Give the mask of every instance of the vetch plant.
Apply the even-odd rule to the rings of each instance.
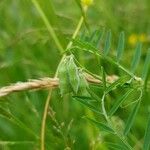
[[[97,30],[92,33],[87,34],[87,33],[82,34],[82,36],[78,36],[83,23],[86,25],[86,14],[88,7],[93,4],[93,0],[75,0],[82,10],[82,15],[72,37],[66,47],[64,49],[56,35],[55,31],[40,6],[37,0],[31,0],[41,17],[49,33],[56,45],[60,53],[63,55],[59,63],[53,78],[44,78],[37,80],[31,80],[25,83],[19,83],[6,87],[0,88],[0,97],[5,96],[11,93],[26,90],[49,88],[50,90],[45,103],[41,125],[40,136],[34,135],[30,129],[25,129],[36,137],[40,142],[40,150],[46,150],[46,145],[50,144],[46,141],[46,123],[48,120],[48,114],[55,124],[54,128],[62,137],[65,143],[66,149],[73,149],[68,143],[69,139],[68,135],[71,127],[72,121],[68,126],[67,135],[63,131],[63,124],[59,124],[55,118],[54,112],[50,106],[50,103],[52,92],[55,88],[59,87],[60,93],[59,97],[65,97],[66,95],[70,95],[73,101],[77,101],[91,111],[94,117],[92,118],[86,115],[83,117],[83,121],[87,121],[100,130],[98,131],[104,135],[113,136],[112,140],[104,140],[109,149],[135,150],[136,144],[139,142],[134,134],[135,130],[131,131],[135,124],[136,117],[140,111],[144,94],[150,89],[150,84],[148,80],[148,76],[150,63],[150,48],[147,52],[143,68],[139,76],[136,75],[136,71],[140,62],[141,58],[142,44],[138,42],[136,47],[129,67],[124,67],[122,59],[126,56],[125,51],[125,33],[121,32],[119,36],[118,43],[116,47],[115,55],[112,56],[112,41],[113,35],[111,30],[105,31],[101,30]],[[100,74],[93,73],[81,64],[78,58],[78,52],[83,52],[89,56],[93,57],[97,60]],[[150,136],[150,119],[147,120],[147,126],[145,122],[145,136],[143,133],[142,141],[140,141],[140,149],[149,150],[150,146],[149,142]],[[118,74],[114,71],[113,75],[108,75],[109,73],[108,69],[105,64],[110,64],[119,72]],[[120,113],[124,108],[127,108],[132,106],[132,110],[123,117]],[[113,93],[117,93],[117,99],[113,100]],[[134,100],[130,102],[130,96],[135,95]],[[109,98],[111,101],[107,102]],[[130,139],[135,139],[134,141]]]

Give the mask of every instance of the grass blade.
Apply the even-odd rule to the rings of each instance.
[[[123,54],[125,42],[125,36],[124,32],[121,32],[119,38],[119,40],[117,50],[117,61],[119,62]]]
[[[149,117],[147,127],[145,133],[144,141],[143,150],[149,150],[150,146],[150,114]]]
[[[96,121],[87,117],[84,117],[93,124],[100,129],[110,133],[114,133],[113,129],[106,125],[106,124],[99,122]]]
[[[118,98],[118,100],[116,100],[113,106],[109,112],[108,113],[109,116],[112,116],[123,102],[125,101],[128,96],[133,90],[128,90],[123,96]]]
[[[104,48],[104,55],[107,55],[109,52],[111,45],[112,34],[110,30],[109,30],[106,35],[106,38]]]
[[[145,80],[146,80],[146,79],[150,65],[150,49],[149,47],[147,54],[144,65],[142,73],[142,79]]]
[[[134,53],[133,59],[131,65],[131,69],[130,69],[132,73],[134,73],[139,63],[141,55],[142,44],[140,43],[138,43],[135,50],[135,55]]]
[[[138,111],[141,103],[141,95],[138,101],[135,105],[133,109],[128,118],[124,131],[124,135],[126,136],[129,132],[133,124]]]
[[[33,3],[41,17],[44,23],[48,30],[54,41],[60,52],[61,53],[65,52],[64,51],[64,50],[55,32],[48,19],[43,11],[40,6],[37,0],[32,0]]]

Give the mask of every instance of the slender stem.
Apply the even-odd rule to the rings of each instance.
[[[40,15],[43,20],[43,21],[45,24],[49,32],[52,37],[52,38],[54,41],[57,47],[61,54],[62,53],[63,53],[64,50],[59,40],[56,35],[55,30],[54,32],[53,28],[50,23],[43,11],[37,1],[38,0],[32,0],[32,1],[34,5],[38,11]]]
[[[83,23],[84,19],[83,15],[80,19],[76,29],[72,37],[72,39],[75,39]],[[68,44],[66,49],[68,49],[72,46],[73,42],[71,40]]]
[[[104,91],[104,93],[102,97],[102,104],[101,102],[102,106],[102,111],[105,118],[108,123],[110,124],[110,119],[109,119],[106,111],[105,106],[104,100],[106,95]]]
[[[50,101],[50,100],[52,93],[52,89],[50,89],[48,96],[46,100],[46,101],[45,105],[42,119],[41,132],[41,150],[44,150],[45,148],[45,133],[46,121],[48,109]]]

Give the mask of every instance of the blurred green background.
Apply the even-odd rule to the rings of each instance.
[[[35,79],[43,77],[53,77],[61,57],[61,56],[41,18],[30,0],[1,0],[0,3],[0,87],[19,81],[25,81],[28,79]],[[150,21],[149,17],[150,11],[150,1],[148,0],[94,0],[94,4],[89,9],[87,15],[87,21],[91,32],[97,29],[103,29],[107,30],[111,29],[113,35],[112,48],[112,56],[115,49],[119,34],[121,31],[125,31],[126,37],[126,47],[123,62],[126,67],[129,67],[130,62],[136,42],[143,42],[142,58],[136,75],[140,75],[147,50],[150,45]],[[39,142],[42,115],[46,98],[48,94],[48,90],[40,90],[42,91],[24,92],[11,95],[0,99],[0,150],[28,150],[39,149],[40,140]],[[70,147],[76,150],[90,150],[97,149],[108,150],[107,145],[104,141],[108,139],[113,140],[113,138],[103,134],[96,128],[83,119],[82,116],[87,115],[93,117],[93,113],[72,99],[69,95],[63,98],[60,97],[59,91],[58,89],[53,92],[51,104],[53,111],[55,111],[55,119],[48,114],[46,136],[46,146],[48,150],[57,150],[70,149],[66,147]],[[65,48],[76,27],[82,12],[74,0],[38,0],[39,3],[47,17],[51,23],[64,48]],[[146,93],[141,107],[140,114],[136,121],[136,125],[133,130],[138,131],[136,133],[137,139],[142,138],[147,118],[147,105],[149,104],[150,94]],[[81,63],[91,71],[98,74],[96,62],[92,56],[88,56],[79,52],[80,59]],[[109,73],[115,74],[116,70],[110,66]],[[129,113],[130,108],[125,108],[122,113]],[[86,30],[85,24],[83,25],[80,34]],[[115,93],[111,96],[115,99],[119,93]],[[58,126],[60,126],[61,131],[59,131]],[[125,118],[127,115],[123,115]]]

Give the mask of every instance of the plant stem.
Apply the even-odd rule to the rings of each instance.
[[[41,132],[41,150],[44,150],[45,148],[45,133],[46,121],[48,109],[50,101],[50,100],[52,93],[52,89],[50,89],[48,96],[46,100],[46,101],[45,105],[42,119]]]
[[[40,15],[47,28],[49,32],[52,37],[52,38],[54,41],[57,47],[61,54],[62,53],[64,52],[64,50],[58,38],[57,37],[57,36],[54,30],[53,29],[53,28],[50,23],[43,11],[37,1],[38,0],[32,0],[32,1],[34,5],[38,11],[38,12]]]
[[[83,23],[84,19],[83,15],[80,19],[75,31],[72,37],[72,39],[75,39]],[[73,43],[71,40],[68,44],[66,49],[72,48],[71,47]]]

